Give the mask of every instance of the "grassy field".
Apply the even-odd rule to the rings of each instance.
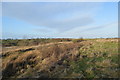
[[[0,55],[2,55],[1,60],[2,58],[2,66],[3,78],[29,78],[76,78],[118,78],[120,74],[119,73],[120,68],[119,67],[118,62],[119,57],[118,50],[118,39],[57,39],[53,40],[49,39],[41,40],[36,39],[34,40],[7,40],[3,41],[3,49]],[[25,41],[27,41],[27,45],[23,43]],[[22,43],[20,46],[21,41]]]

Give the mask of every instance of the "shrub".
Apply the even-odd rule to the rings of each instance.
[[[84,39],[82,38],[78,39],[73,39],[72,42],[75,42],[73,43],[84,41]]]

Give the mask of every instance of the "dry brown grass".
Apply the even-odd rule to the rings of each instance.
[[[33,73],[28,71],[30,68],[33,71],[39,71],[37,70],[42,71],[48,69],[48,72],[50,68],[51,70],[51,66],[52,66],[58,63],[59,64],[63,64],[64,59],[69,58],[73,59],[73,57],[77,56],[78,51],[75,50],[79,49],[80,45],[79,43],[64,43],[60,42],[62,43],[52,43],[47,45],[37,46],[37,47],[35,46],[34,48],[30,48],[16,49],[9,52],[4,52],[3,55],[4,56],[3,59],[3,76],[6,77],[15,77],[19,76],[20,78],[20,74],[22,78],[23,77],[28,76],[29,73]],[[71,53],[71,58],[70,56]],[[22,74],[23,74],[25,75],[21,75]]]
[[[81,62],[79,62],[81,66],[80,67],[80,68],[84,69],[85,65],[90,65],[92,60],[89,60],[89,58],[91,59],[96,58],[96,60],[95,65],[100,66],[107,68],[107,67],[118,66],[115,64],[111,63],[111,60],[109,59],[104,59],[103,56],[104,52],[109,52],[111,49],[111,54],[107,54],[107,56],[108,58],[116,55],[118,53],[116,53],[117,48],[116,44],[113,43],[117,41],[112,40],[110,44],[108,40],[103,40],[107,42],[103,42],[94,40],[86,40],[88,41],[76,42],[78,43],[68,42],[58,42],[45,44],[43,45],[31,46],[20,48],[15,48],[8,50],[10,51],[5,51],[1,54],[3,55],[2,60],[3,67],[2,69],[3,73],[3,77],[18,77],[16,78],[29,77],[37,78],[46,77],[64,77],[66,76],[71,77],[84,76],[80,73],[72,73],[68,75],[67,76],[67,71],[68,73],[73,65],[77,67],[75,63],[73,64],[71,63],[72,61],[77,62],[80,60],[86,61],[85,63]],[[94,68],[88,67],[85,71],[88,73],[93,74],[92,69]],[[100,71],[104,71],[103,69],[99,70],[99,68],[96,68]],[[106,71],[106,74],[108,74],[108,71]],[[111,45],[113,46],[108,46]],[[104,58],[106,55],[105,53],[105,55]],[[86,60],[83,59],[85,58]],[[79,67],[78,69],[79,72]],[[114,46],[114,50],[113,48]],[[83,65],[83,68],[82,67]]]

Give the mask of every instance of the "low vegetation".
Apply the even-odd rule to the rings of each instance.
[[[19,40],[13,40],[3,41],[3,48],[4,48],[8,47],[8,43],[12,49],[6,48],[8,49],[3,49],[2,56],[2,65],[3,78],[118,78],[119,76],[119,72],[118,57],[119,59],[118,52],[118,39],[93,39],[95,40],[89,39],[84,39],[80,38],[82,39],[55,39],[55,42],[52,38],[52,40],[48,39],[43,40],[43,42],[40,40],[24,40],[28,42],[28,43],[33,41],[34,42],[43,43],[41,44],[32,44],[32,42],[30,47],[30,44],[26,45],[27,44],[26,42],[25,47],[20,47],[19,43],[23,43],[25,41]],[[17,45],[10,45],[10,43],[17,43]],[[23,46],[25,45],[20,44]],[[15,48],[13,47],[16,46]]]
[[[54,39],[48,38],[38,38],[34,39],[3,39],[2,41],[2,45],[3,47],[14,46],[30,46],[35,45],[48,43],[53,42],[58,42],[71,41],[72,39],[67,38],[69,39],[65,38],[58,38]]]
[[[79,42],[85,41],[85,39],[81,38],[79,39],[72,39],[72,42],[76,43]]]

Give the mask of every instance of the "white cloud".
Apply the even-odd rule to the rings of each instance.
[[[3,16],[8,17],[15,18],[21,21],[23,21],[32,25],[33,26],[33,32],[32,30],[31,33],[36,32],[32,35],[52,37],[83,37],[102,36],[106,36],[101,34],[105,34],[108,35],[108,34],[112,35],[112,31],[111,30],[114,30],[114,35],[118,34],[115,32],[117,29],[118,28],[113,29],[116,25],[116,23],[111,23],[111,19],[109,22],[109,20],[105,22],[98,20],[99,14],[97,12],[101,7],[103,3],[89,3],[91,2],[85,3],[80,2],[76,3],[55,3],[57,2],[51,3],[43,3],[45,2],[37,3],[33,3],[35,2],[29,3],[22,2],[20,3],[3,3]],[[111,28],[113,28],[108,31],[109,27]],[[98,16],[96,18],[96,12]],[[31,31],[29,30],[29,31],[25,33],[25,34]],[[105,12],[107,11],[103,10],[101,11],[105,11]],[[104,7],[103,5],[102,9]],[[105,17],[106,16],[102,17],[105,18]],[[98,23],[99,25],[96,24]],[[28,33],[27,35],[29,35]],[[107,22],[109,23],[106,23]],[[11,27],[12,29],[12,26]]]
[[[59,34],[59,36],[64,37],[70,37],[74,36],[76,38],[82,37],[86,38],[101,37],[112,37],[116,35],[118,35],[118,23],[116,22],[110,22],[112,23],[108,23],[96,26],[89,26],[89,25],[81,27],[77,27],[68,31],[64,32]]]
[[[40,27],[42,26],[50,28],[57,29],[61,31],[68,30],[72,28],[75,28],[77,26],[83,26],[93,23],[94,19],[93,17],[93,13],[94,13],[97,8],[98,10],[99,5],[101,5],[101,3],[28,3],[23,2],[19,3],[3,3],[3,16],[6,16],[15,18],[26,21],[27,22],[33,25],[39,26]]]

